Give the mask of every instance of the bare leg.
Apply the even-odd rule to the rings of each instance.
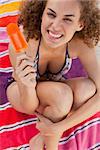
[[[77,109],[82,105],[90,98],[95,94],[96,90],[95,84],[89,79],[88,78],[84,78],[80,77],[81,78],[76,78],[69,80],[66,81],[66,82],[71,88],[73,90],[74,96],[73,109],[72,107],[73,111]]]
[[[91,97],[95,94],[96,90],[94,83],[90,80],[85,78],[78,78],[71,80],[67,80],[66,83],[72,88],[74,95],[74,107],[72,109],[74,112],[74,109],[78,109],[78,107],[79,107],[84,103]],[[57,150],[58,148],[58,144],[57,137],[55,137],[55,139],[50,138],[52,139],[49,138],[51,137],[44,137],[44,140],[46,144],[47,150]],[[50,111],[49,113],[47,112],[49,115],[50,118]],[[46,108],[45,112],[45,114],[47,110]],[[42,98],[42,95],[39,96]],[[58,98],[60,97],[56,97],[56,99]],[[54,143],[51,142],[53,141]],[[55,92],[54,93],[55,95]]]
[[[40,113],[41,113],[45,116],[52,120],[53,122],[57,122],[59,121],[68,114],[71,108],[73,101],[73,97],[71,89],[67,85],[63,83],[53,82],[41,82],[37,87],[37,91],[38,97],[41,103],[40,108]],[[44,141],[46,145],[46,149],[49,150],[54,150],[58,149],[58,145],[59,141],[58,137],[50,137],[44,136]],[[31,141],[31,148],[33,144],[33,148],[34,150],[34,146],[37,140],[38,139],[34,137]],[[40,150],[40,147],[38,147],[39,143],[39,141],[41,145],[41,141],[38,140],[38,144],[37,147],[35,146],[36,150]],[[41,105],[45,107],[44,110],[42,108],[41,110]],[[41,111],[42,109],[42,113]],[[38,137],[39,139],[39,136]]]
[[[96,88],[94,84],[90,79],[86,78],[77,78],[72,80],[66,81],[67,85],[68,85],[72,88],[74,95],[74,101],[73,105],[74,103],[71,113],[68,114],[70,115],[72,113],[88,100],[90,98],[95,94],[96,90]],[[51,147],[52,145],[52,139],[53,138],[49,139],[49,136],[47,140],[46,138],[45,141],[48,145],[47,150],[51,150],[53,150],[53,149],[53,148],[50,149],[50,141],[51,143]],[[55,141],[57,139],[56,137]],[[55,149],[54,150],[56,150],[56,147]],[[56,143],[55,144],[56,146]]]
[[[37,88],[37,94],[40,101],[40,105],[44,106],[45,109],[42,112],[43,115],[50,119],[54,122],[57,122],[64,118],[70,111],[71,108],[73,103],[73,94],[71,88],[66,84],[58,82],[43,82],[45,83],[40,83]]]

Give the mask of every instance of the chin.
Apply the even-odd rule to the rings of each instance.
[[[58,40],[51,39],[49,38],[47,32],[46,34],[42,36],[45,38],[43,38],[45,42],[45,44],[49,47],[53,48],[57,48],[65,44],[66,44],[65,39],[61,38],[62,39],[56,39]]]
[[[57,47],[61,46],[61,44],[50,42],[47,41],[46,43],[49,47],[53,48],[57,48]]]

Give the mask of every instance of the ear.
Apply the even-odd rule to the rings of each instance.
[[[78,25],[77,31],[81,31],[84,27],[84,26],[83,22],[79,22]]]

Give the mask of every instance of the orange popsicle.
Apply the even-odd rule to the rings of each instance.
[[[28,46],[28,45],[23,34],[22,33],[16,23],[11,23],[7,25],[7,32],[11,41],[13,46],[17,53],[19,52],[23,52],[25,48],[26,49]]]

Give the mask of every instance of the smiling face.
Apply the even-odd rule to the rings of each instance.
[[[80,22],[79,23],[80,15],[80,6],[78,1],[76,0],[48,0],[46,7],[43,13],[41,26],[41,30],[42,36],[44,41],[49,47],[56,48],[60,46],[64,45],[69,41],[71,40],[73,36],[76,31],[80,31],[82,28],[82,26]]]

